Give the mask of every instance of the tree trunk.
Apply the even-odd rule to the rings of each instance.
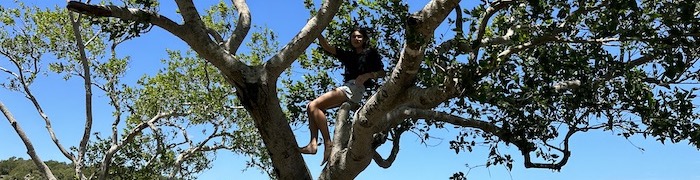
[[[279,179],[288,180],[286,179],[301,180],[312,179],[310,173],[298,148],[295,137],[281,108],[277,94],[276,83],[259,83],[260,81],[254,83],[236,84],[238,96],[240,100],[252,117],[255,125],[259,132],[265,144],[273,163],[275,173]]]

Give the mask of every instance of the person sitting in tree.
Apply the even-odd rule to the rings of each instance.
[[[385,76],[385,72],[381,61],[381,57],[376,49],[369,47],[369,38],[367,29],[363,28],[354,28],[350,33],[349,41],[352,47],[347,51],[330,45],[321,34],[318,38],[319,42],[324,51],[332,55],[339,60],[344,67],[344,84],[320,96],[307,104],[307,112],[309,119],[309,127],[311,134],[310,142],[305,146],[300,148],[300,151],[305,154],[316,154],[318,147],[318,131],[320,130],[325,144],[324,155],[321,165],[328,161],[330,154],[332,143],[324,112],[327,109],[337,107],[346,101],[350,101],[356,104],[360,102],[367,87],[375,85],[373,79]]]

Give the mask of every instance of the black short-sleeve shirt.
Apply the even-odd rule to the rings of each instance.
[[[336,53],[335,57],[340,60],[345,69],[344,78],[345,82],[356,79],[359,75],[383,70],[383,65],[381,61],[381,57],[376,49],[372,48],[368,48],[362,52],[358,53],[354,51],[347,51],[336,47]],[[364,85],[366,87],[371,87],[374,85],[374,81],[370,79],[365,82]]]

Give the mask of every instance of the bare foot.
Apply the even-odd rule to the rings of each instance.
[[[300,147],[300,150],[302,154],[315,154],[317,153],[317,149],[318,149],[316,144],[308,144],[308,145],[304,147]]]

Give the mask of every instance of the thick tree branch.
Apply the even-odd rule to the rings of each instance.
[[[317,37],[330,22],[338,10],[343,1],[339,0],[325,0],[321,8],[316,14],[315,16],[308,20],[306,24],[295,37],[276,54],[272,57],[263,65],[272,79],[267,80],[275,83],[277,78],[285,69],[289,68],[294,61]]]
[[[181,39],[189,45],[201,56],[218,68],[230,83],[237,82],[244,82],[244,74],[248,73],[251,69],[245,64],[239,61],[236,57],[229,53],[221,46],[210,38],[208,31],[201,19],[192,1],[190,0],[176,0],[178,6],[185,21],[184,25],[177,24],[174,21],[155,12],[132,8],[127,8],[110,5],[91,5],[76,1],[70,1],[67,6],[69,10],[83,14],[99,17],[113,17],[125,20],[135,21],[152,24],[162,28]]]
[[[0,110],[8,120],[10,124],[15,130],[18,135],[22,140],[27,150],[27,153],[31,158],[34,163],[42,174],[48,179],[52,180],[56,180],[56,178],[53,174],[49,167],[45,164],[37,154],[31,141],[25,133],[9,110],[4,104],[5,103],[0,102]]]
[[[333,145],[333,152],[336,152],[347,147],[349,139],[351,135],[352,122],[349,116],[350,111],[353,111],[359,108],[358,104],[350,102],[344,102],[340,107],[337,112],[335,126],[334,130]]]
[[[155,12],[147,11],[141,9],[120,7],[112,5],[92,5],[76,1],[71,1],[67,3],[67,8],[71,11],[77,12],[83,14],[99,17],[114,17],[125,20],[140,21],[145,21],[145,23],[150,23],[162,28],[169,32],[178,36],[182,35],[186,35],[186,30],[180,25],[176,23],[170,19]]]
[[[201,28],[205,26],[193,2],[193,0],[175,0],[176,3],[184,20],[184,24],[192,26]]]
[[[239,18],[236,27],[231,36],[226,42],[226,48],[231,54],[235,54],[238,49],[242,43],[250,28],[251,22],[251,18],[250,11],[245,1],[246,0],[232,0],[232,2],[236,8],[239,13]]]
[[[377,165],[383,168],[388,168],[392,165],[396,158],[400,149],[400,140],[401,134],[405,131],[399,130],[392,134],[393,141],[392,146],[393,144],[392,149],[388,158],[387,159],[383,159],[381,155],[375,150],[373,157],[373,159]]]
[[[459,0],[433,0],[426,4],[421,11],[410,15],[406,23],[407,27],[406,31],[407,41],[401,52],[398,63],[386,80],[384,85],[379,88],[376,94],[368,99],[367,103],[360,109],[360,113],[365,114],[368,119],[382,119],[377,117],[391,110],[393,103],[382,103],[395,101],[399,97],[402,101],[406,100],[399,96],[397,92],[403,92],[407,87],[414,86],[415,78],[421,63],[424,58],[426,43],[430,41],[433,37],[434,30],[449,14],[459,4]],[[365,127],[371,126],[371,123],[358,123]],[[368,121],[366,119],[359,121]]]

